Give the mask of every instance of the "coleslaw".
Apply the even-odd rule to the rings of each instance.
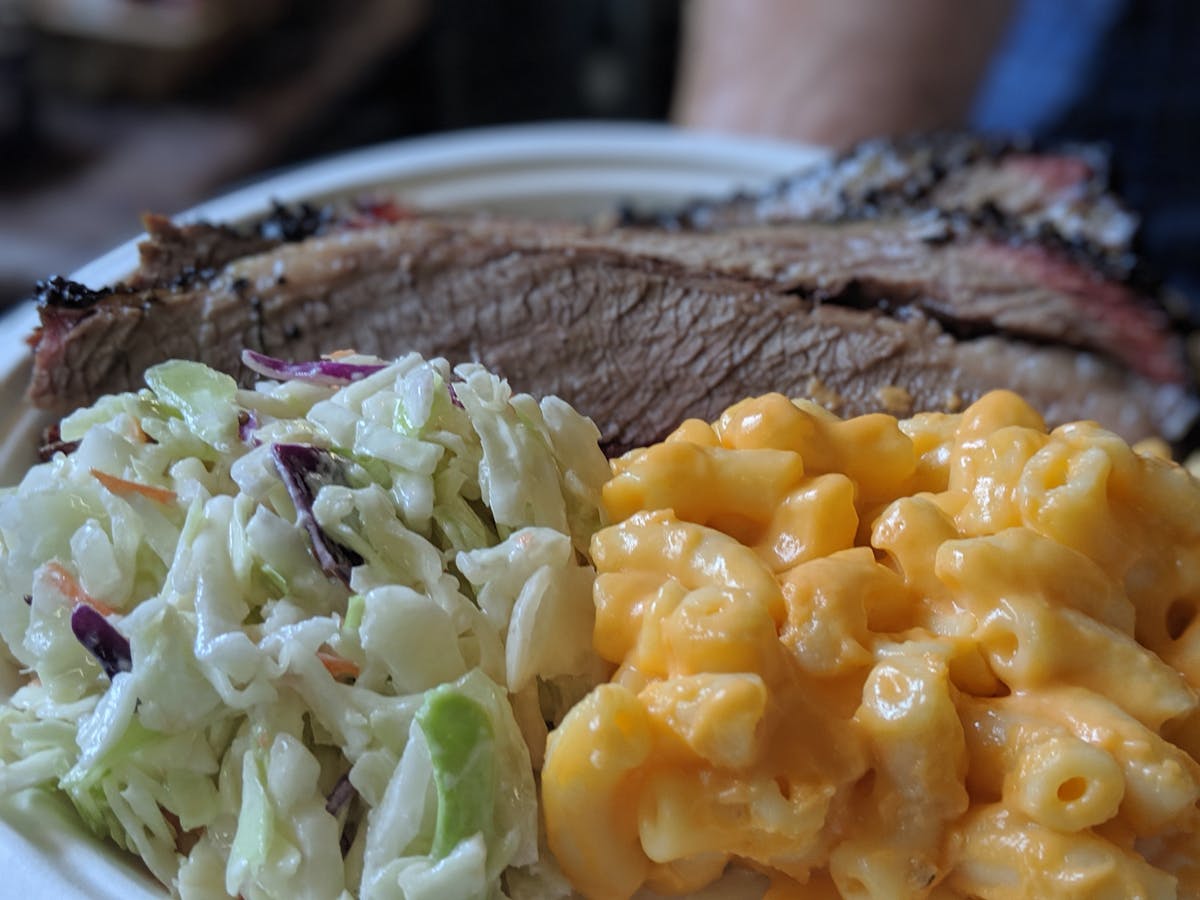
[[[182,897],[556,897],[570,890],[539,845],[536,776],[548,729],[605,673],[591,646],[593,611],[587,548],[601,521],[599,489],[610,474],[593,424],[559,399],[513,395],[506,383],[475,364],[456,367],[410,355],[393,362],[343,354],[300,365],[247,354],[246,363],[269,378],[250,391],[198,363],[173,360],[146,372],[146,390],[106,398],[62,421],[63,451],[0,494],[0,638],[29,678],[0,711],[0,790],[61,789],[91,828],[140,856],[158,879]]]

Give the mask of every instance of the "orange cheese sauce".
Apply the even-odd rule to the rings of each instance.
[[[995,392],[958,414],[838,418],[813,404],[770,395],[737,403],[714,424],[686,421],[664,442],[617,459],[603,497],[612,525],[594,536],[596,650],[616,667],[614,677],[579,704],[550,736],[541,782],[549,845],[575,887],[589,898],[628,898],[644,885],[663,893],[686,893],[712,883],[731,865],[750,866],[770,877],[769,897],[1161,897],[1199,894],[1200,723],[1196,692],[1200,681],[1200,485],[1153,446],[1135,450],[1094,424],[1078,423],[1048,431],[1038,414],[1012,393]]]

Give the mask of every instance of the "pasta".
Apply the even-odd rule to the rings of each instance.
[[[1200,891],[1200,711],[1200,484],[1151,445],[1134,449],[1090,422],[1048,430],[1036,412],[1012,393],[995,391],[958,414],[921,414],[902,421],[879,414],[844,420],[811,403],[770,395],[737,403],[713,424],[688,420],[663,442],[616,459],[603,499],[612,524],[593,538],[596,650],[614,666],[611,683],[594,690],[549,736],[542,785],[548,842],[573,884],[590,898],[629,898],[642,886],[673,893],[699,890],[733,867],[750,867],[770,878],[768,897],[957,898],[1188,896]]]
[[[1067,836],[1001,805],[993,803],[973,810],[959,828],[962,839],[961,859],[948,879],[948,886],[963,896],[975,896],[1005,900],[1023,900],[1035,897],[1076,896],[1102,900],[1124,900],[1135,897],[1158,900],[1177,896],[1177,881],[1171,875],[1147,863],[1140,855],[1087,832]]]

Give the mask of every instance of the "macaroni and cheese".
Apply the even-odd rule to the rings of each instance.
[[[603,498],[613,525],[595,535],[595,648],[617,668],[610,682],[591,692],[550,736],[542,783],[548,842],[576,889],[593,898],[628,898],[641,887],[680,894],[709,884],[735,863],[768,875],[770,897],[880,898],[1163,897],[1200,895],[1197,801],[1200,797],[1200,620],[1200,484],[1153,448],[1134,449],[1092,423],[1074,423],[1048,432],[1038,414],[1014,394],[996,391],[958,415],[922,414],[902,421],[880,414],[842,420],[814,404],[770,395],[736,404],[714,424],[686,421],[664,442],[618,459]]]

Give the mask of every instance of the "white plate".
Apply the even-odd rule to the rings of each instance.
[[[334,157],[264,180],[193,209],[179,218],[238,222],[266,212],[271,201],[321,200],[373,190],[395,190],[414,207],[476,209],[536,216],[574,217],[594,214],[622,201],[644,206],[670,206],[698,196],[719,196],[740,188],[754,188],[824,158],[823,150],[780,143],[683,132],[663,126],[570,124],[493,129],[402,141]],[[164,890],[133,860],[87,833],[65,803],[37,793],[0,802],[0,895],[11,897],[85,896],[115,900],[161,899]],[[30,352],[24,340],[38,320],[33,306],[27,304],[0,318],[0,485],[14,484],[33,460],[33,447],[43,419],[23,402],[29,374]],[[136,240],[122,245],[71,276],[93,287],[120,280],[136,267]],[[0,693],[6,697],[15,683],[15,672],[0,659]],[[129,224],[113,222],[114,231]]]

